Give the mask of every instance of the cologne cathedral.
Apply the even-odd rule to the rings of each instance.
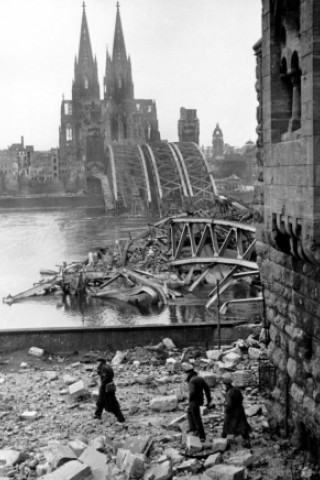
[[[85,4],[83,6],[79,51],[74,64],[74,78],[72,86],[72,100],[63,99],[61,106],[61,121],[59,135],[61,169],[64,174],[66,186],[71,191],[86,190],[86,172],[103,170],[105,152],[107,144],[118,145],[138,145],[142,143],[160,141],[155,100],[145,99],[135,99],[132,75],[131,60],[127,54],[120,14],[119,3],[117,3],[116,19],[112,55],[107,51],[105,70],[103,96],[101,100],[98,73],[97,60],[93,55],[88,26]]]

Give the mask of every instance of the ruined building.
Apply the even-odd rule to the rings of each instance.
[[[93,55],[90,38],[85,5],[83,5],[79,50],[74,66],[74,78],[72,88],[72,100],[63,100],[61,106],[61,122],[59,136],[61,163],[65,168],[66,174],[66,182],[70,190],[86,189],[86,177],[88,170],[96,172],[102,171],[105,159],[105,145],[110,144],[138,144],[143,142],[160,140],[155,100],[135,99],[130,56],[127,56],[119,8],[119,3],[117,3],[117,11],[112,56],[107,52],[104,82],[103,100],[100,96],[97,61]]]
[[[286,433],[292,431],[295,442],[311,448],[319,459],[320,448],[320,296],[320,191],[319,187],[320,131],[319,126],[320,104],[320,3],[316,0],[263,0],[262,24],[263,38],[254,47],[257,57],[258,129],[258,156],[260,188],[257,192],[256,201],[261,221],[258,225],[258,259],[261,265],[261,276],[265,294],[267,319],[270,324],[270,339],[269,350],[270,358],[276,367],[276,374],[271,389],[271,412],[275,426]]]
[[[194,109],[186,109],[182,107],[180,110],[180,118],[178,122],[178,134],[179,142],[194,142],[199,144],[199,139],[200,129],[199,120],[197,117],[197,111]]]

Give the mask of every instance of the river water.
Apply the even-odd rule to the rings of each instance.
[[[14,295],[29,288],[41,278],[39,271],[44,268],[54,269],[64,261],[70,262],[86,259],[89,251],[95,248],[114,244],[115,239],[124,240],[141,232],[147,221],[140,219],[108,219],[101,213],[95,213],[82,209],[58,211],[0,212],[0,329],[83,326],[140,325],[199,322],[215,321],[215,309],[205,312],[204,303],[210,287],[201,288],[197,296],[187,300],[190,305],[168,306],[162,309],[154,308],[142,311],[127,304],[99,299],[83,301],[71,300],[62,303],[60,296],[50,296],[33,298],[9,305],[2,303],[2,298],[9,294]],[[250,294],[247,284],[243,283],[234,288],[229,295],[241,297]],[[255,314],[256,308],[247,306],[237,310],[232,314],[244,318]]]

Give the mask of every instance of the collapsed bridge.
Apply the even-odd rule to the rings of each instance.
[[[150,144],[110,144],[106,147],[104,163],[87,163],[87,176],[89,181],[93,179],[100,182],[105,202],[106,212],[117,216],[160,216],[171,215],[182,209],[194,208],[193,209],[209,208],[214,205],[214,199],[217,194],[215,183],[203,153],[197,144],[190,142],[171,143],[167,142],[157,142]]]

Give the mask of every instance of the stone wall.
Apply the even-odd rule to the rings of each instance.
[[[319,246],[320,206],[319,200],[320,168],[319,114],[320,110],[320,64],[318,59],[320,52],[320,4],[315,0],[263,0],[261,52],[258,44],[254,47],[257,56],[258,128],[261,155],[257,161],[262,169],[261,176],[263,180],[263,208],[261,222],[257,224],[258,252],[262,282],[265,294],[266,314],[270,327],[269,357],[277,369],[274,384],[271,388],[270,411],[274,421],[272,425],[286,434],[294,432],[293,440],[299,445],[304,444],[318,455],[320,451],[320,346],[320,250]]]

